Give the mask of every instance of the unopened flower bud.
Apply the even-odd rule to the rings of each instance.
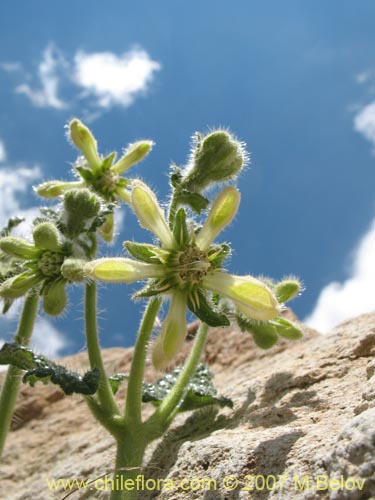
[[[14,299],[23,296],[31,288],[37,285],[42,279],[41,275],[35,274],[29,274],[27,271],[21,274],[10,278],[6,280],[0,284],[0,297],[8,299]]]
[[[175,291],[172,296],[168,314],[163,322],[161,331],[159,335],[156,339],[153,348],[152,358],[155,368],[162,370],[172,363],[179,352],[185,340],[187,334],[186,313],[186,297],[184,293]]]
[[[284,303],[292,299],[297,296],[300,291],[302,287],[301,282],[297,279],[286,279],[281,281],[276,285],[275,289],[275,293],[277,298],[280,303]]]
[[[98,232],[101,237],[108,243],[111,243],[113,239],[114,233],[114,218],[113,214],[108,214],[110,215],[107,215],[104,223],[99,227]]]
[[[54,251],[58,251],[61,246],[60,238],[60,234],[56,226],[49,222],[44,222],[37,225],[33,231],[33,238],[36,246],[42,249]]]
[[[133,260],[125,258],[104,258],[100,259],[94,260],[86,264],[84,271],[86,277],[93,278],[109,282],[118,282],[131,283],[138,280],[142,280],[148,278],[154,278],[161,277],[163,272],[160,268],[160,266],[144,263],[137,262]]]
[[[84,281],[83,280],[85,276],[84,271],[84,266],[88,263],[84,260],[70,257],[65,259],[60,269],[62,276],[69,281],[76,282]]]
[[[133,182],[132,199],[132,205],[141,226],[153,232],[158,237],[161,242],[163,247],[168,248],[172,248],[176,246],[176,242],[171,231],[170,230],[166,221],[162,210],[159,205],[155,195],[148,186],[140,181],[138,180]]]
[[[70,137],[74,145],[82,152],[89,164],[93,170],[98,170],[101,165],[101,161],[98,154],[97,147],[97,143],[94,137],[91,132],[81,121],[77,119],[73,119],[69,125]]]
[[[66,306],[67,302],[67,297],[65,289],[66,282],[62,279],[59,279],[48,284],[44,287],[43,294],[43,307],[46,313],[52,316],[57,316],[63,311]]]
[[[195,143],[185,177],[181,185],[189,191],[195,191],[199,192],[204,189],[212,182],[222,182],[234,178],[240,171],[244,165],[247,159],[243,144],[237,140],[229,133],[223,130],[219,130],[211,133],[202,138],[197,133],[195,137]]]
[[[196,245],[202,250],[206,250],[214,240],[219,233],[232,221],[236,214],[240,203],[240,192],[233,187],[225,187],[218,195],[213,202],[207,219],[204,225],[196,237]]]
[[[83,187],[83,182],[66,182],[54,180],[52,181],[48,181],[43,183],[38,186],[34,187],[35,192],[40,196],[46,198],[56,198],[62,195],[67,191],[77,188]]]
[[[224,272],[216,271],[207,275],[202,282],[205,287],[212,291],[232,300],[239,312],[252,319],[263,320],[267,320],[275,318],[280,313],[280,307],[276,298],[271,290],[264,283],[250,276],[240,276],[230,275]]]
[[[40,250],[36,248],[33,244],[22,238],[9,236],[10,237],[4,237],[0,239],[0,249],[5,253],[14,257],[20,258],[25,260],[29,260],[37,258],[41,254]]]
[[[125,172],[128,168],[137,163],[141,161],[151,150],[154,144],[152,141],[147,140],[143,140],[132,144],[125,150],[124,154],[116,164],[112,167],[112,171],[117,174],[121,174]]]
[[[82,232],[88,229],[92,222],[94,217],[97,216],[101,206],[98,196],[93,193],[88,189],[81,189],[77,190],[73,190],[66,193],[64,197],[64,212],[63,217],[64,223],[67,229],[67,234],[72,237],[79,235]]]

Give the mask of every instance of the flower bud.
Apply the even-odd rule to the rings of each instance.
[[[38,186],[34,187],[35,192],[40,196],[46,198],[55,198],[60,196],[64,194],[68,190],[84,186],[82,182],[66,182],[54,180],[52,181],[48,181],[43,183]]]
[[[112,167],[112,171],[117,174],[121,174],[125,172],[128,168],[137,163],[141,161],[145,156],[149,154],[154,144],[153,141],[147,140],[143,140],[132,144],[125,150],[124,154],[118,162]]]
[[[84,268],[87,262],[82,259],[72,258],[70,257],[65,259],[60,269],[62,276],[69,281],[74,282],[78,282],[83,281],[85,276],[84,272]]]
[[[176,242],[167,224],[162,210],[159,205],[155,195],[148,186],[140,181],[138,180],[133,182],[132,199],[132,205],[141,226],[153,232],[158,237],[161,242],[163,247],[168,248],[173,248],[176,246]]]
[[[91,167],[95,171],[99,170],[101,165],[101,161],[98,154],[97,147],[97,143],[95,139],[90,131],[81,121],[77,119],[73,119],[69,125],[70,137],[73,143],[83,154]]]
[[[76,237],[81,233],[88,230],[93,222],[93,218],[97,216],[101,206],[98,196],[93,193],[88,189],[80,189],[78,190],[73,190],[66,193],[64,197],[64,206],[63,221],[67,230],[67,234],[71,237]]]
[[[6,280],[0,284],[0,297],[8,299],[14,299],[22,296],[27,293],[29,289],[35,286],[43,279],[40,275],[36,274],[30,274],[29,272],[26,272],[10,278]]]
[[[172,363],[179,352],[185,340],[187,334],[186,315],[186,296],[184,293],[175,291],[172,296],[168,314],[163,322],[161,331],[159,335],[156,339],[153,348],[152,358],[155,368],[162,370]]]
[[[155,278],[163,276],[163,271],[160,266],[144,263],[137,262],[126,258],[102,258],[87,263],[84,268],[84,273],[86,277],[93,278],[108,282],[116,282],[131,283],[138,280],[142,280],[148,278]]]
[[[213,202],[208,216],[202,228],[195,239],[196,245],[202,250],[206,250],[214,240],[219,233],[232,221],[236,214],[240,203],[240,192],[233,187],[225,187],[218,195]]]
[[[37,225],[33,231],[33,237],[36,247],[46,250],[57,251],[61,248],[60,234],[56,226],[49,222],[44,222]]]
[[[44,311],[48,314],[52,316],[57,316],[63,311],[66,306],[67,302],[67,297],[65,289],[66,282],[61,278],[46,285],[43,290],[43,305]]]
[[[292,299],[297,296],[301,289],[302,288],[301,283],[298,279],[289,278],[281,281],[276,285],[275,289],[275,293],[277,298],[280,303],[284,303]]]
[[[39,249],[25,239],[18,237],[10,237],[4,237],[0,239],[0,249],[5,253],[14,257],[20,258],[25,260],[29,260],[37,258],[41,253]]]
[[[181,184],[186,190],[199,192],[204,189],[212,182],[222,182],[233,178],[240,172],[246,161],[246,153],[242,143],[237,140],[229,133],[223,130],[217,130],[202,138],[197,133],[195,137],[195,142],[191,157],[186,174]]]
[[[204,287],[208,289],[232,300],[239,312],[252,319],[263,320],[267,320],[275,318],[280,313],[280,307],[276,298],[271,290],[262,282],[250,276],[234,276],[220,271],[216,271],[207,275],[202,282]]]
[[[114,233],[114,218],[113,214],[106,215],[105,222],[99,227],[98,231],[99,235],[108,243],[110,243],[113,241]]]

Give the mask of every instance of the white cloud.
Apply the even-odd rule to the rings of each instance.
[[[0,139],[0,163],[5,162],[6,158],[6,151],[4,142]]]
[[[63,109],[67,107],[66,103],[58,97],[59,81],[59,75],[60,71],[66,69],[67,65],[61,53],[55,46],[51,44],[44,50],[42,59],[38,67],[38,75],[40,83],[39,88],[32,88],[28,83],[24,83],[16,87],[16,92],[22,94],[26,95],[35,106],[44,108],[49,107],[57,109]]]
[[[157,62],[152,60],[146,51],[142,49],[134,49],[118,56],[110,52],[86,53],[80,50],[74,58],[75,68],[73,77],[77,85],[81,86],[86,91],[84,95],[90,95],[98,98],[98,104],[100,107],[107,108],[114,105],[129,106],[133,102],[136,95],[147,90],[149,83],[152,81],[154,72],[160,69],[161,65]]]
[[[21,166],[19,167],[10,167],[0,168],[0,227],[3,227],[7,222],[9,218],[16,215],[19,216],[24,217],[29,220],[35,215],[37,211],[36,207],[29,207],[25,206],[19,201],[30,188],[31,184],[40,177],[40,170],[38,166],[31,167]]]
[[[304,319],[305,323],[321,332],[325,333],[340,322],[360,314],[371,311],[375,309],[375,301],[374,303],[375,292],[375,218],[369,230],[366,234],[365,234],[355,250],[352,261],[352,266],[350,277],[342,283],[336,282],[329,283],[321,292],[316,305],[313,311],[308,317]]]
[[[354,118],[354,129],[358,132],[364,135],[365,138],[371,142],[373,146],[375,152],[375,101],[373,101],[358,112]]]
[[[70,61],[54,44],[50,43],[43,52],[42,58],[38,66],[35,85],[31,83],[32,79],[19,62],[6,62],[0,63],[0,68],[9,73],[15,73],[17,78],[22,77],[22,81],[15,89],[17,93],[25,95],[34,106],[62,110],[79,106],[81,115],[87,115],[91,121],[99,116],[103,110],[116,106],[129,107],[137,97],[146,93],[156,71],[160,70],[162,64],[151,59],[150,55],[140,47],[134,48],[120,55],[110,52],[86,52],[78,50]],[[69,99],[61,96],[65,90],[69,91]],[[87,109],[82,109],[82,101],[84,101]]]

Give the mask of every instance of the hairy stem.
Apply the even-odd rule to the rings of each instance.
[[[146,353],[147,346],[152,332],[156,316],[161,304],[161,299],[155,298],[150,300],[144,313],[138,334],[133,356],[128,383],[126,402],[125,420],[137,423],[141,423],[142,385],[143,381]]]
[[[98,368],[100,371],[100,377],[98,390],[97,392],[98,398],[106,414],[110,417],[120,413],[112,392],[105,370],[101,354],[98,335],[97,318],[97,296],[96,285],[95,281],[90,283],[86,284],[85,293],[85,319],[86,337],[88,353],[91,369]]]
[[[209,328],[207,324],[202,323],[196,336],[193,347],[175,384],[156,412],[152,415],[147,423],[152,427],[156,425],[164,428],[166,423],[170,421],[170,417],[177,407],[180,402],[189,383],[199,363],[207,338]]]
[[[2,388],[0,399],[0,455],[2,454],[7,434],[9,430],[19,389],[21,382],[22,370],[13,366],[9,366]],[[26,297],[14,341],[20,345],[28,345],[31,337],[37,313],[39,300],[39,294],[36,292],[32,292]]]

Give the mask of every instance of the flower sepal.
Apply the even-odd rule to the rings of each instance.
[[[230,322],[226,314],[218,309],[209,297],[205,294],[203,290],[197,287],[188,295],[187,304],[189,309],[202,321],[212,327],[222,327],[229,326]]]

